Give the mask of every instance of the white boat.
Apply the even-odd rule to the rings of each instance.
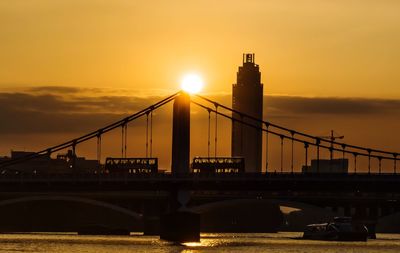
[[[306,226],[303,236],[303,239],[320,240],[325,240],[348,241],[366,241],[368,237],[368,230],[365,225],[358,223],[352,221],[351,217],[335,217],[333,220],[327,223],[315,224],[311,224]]]

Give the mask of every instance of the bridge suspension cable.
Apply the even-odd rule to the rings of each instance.
[[[306,165],[308,158],[308,149],[310,145],[316,147],[317,151],[317,172],[319,172],[320,149],[336,151],[339,152],[340,150],[343,154],[343,159],[346,153],[354,154],[355,152],[359,156],[363,156],[368,157],[367,153],[356,152],[353,150],[345,149],[348,147],[357,147],[357,146],[345,144],[346,143],[334,143],[335,145],[331,147],[331,142],[324,142],[328,144],[321,143],[321,138],[310,136],[316,141],[312,142],[303,139],[298,137],[305,137],[302,133],[292,130],[285,134],[280,132],[278,132],[269,128],[272,124],[266,121],[257,120],[258,122],[262,122],[267,127],[263,127],[263,125],[260,127],[243,120],[235,118],[220,111],[215,110],[212,108],[192,100],[191,102],[196,105],[208,111],[209,110],[214,113],[225,118],[238,122],[242,124],[265,132],[276,136],[293,140],[293,142],[306,143],[305,147],[306,155]],[[381,157],[381,159],[396,160],[397,153],[387,152],[387,154],[392,154],[394,157],[383,156],[376,154],[370,154],[370,157],[376,158]],[[218,106],[234,113],[239,113],[225,106],[218,105]],[[242,114],[246,117],[256,120],[255,118],[245,114]],[[357,162],[355,158],[355,171],[357,167]],[[368,148],[361,147],[363,148],[360,150],[368,150]],[[336,146],[340,145],[341,149]],[[379,151],[373,151],[377,153]],[[293,136],[290,134],[293,133]],[[343,165],[344,167],[344,160]]]
[[[321,142],[327,143],[333,146],[334,145],[340,146],[345,145],[350,148],[358,150],[366,151],[369,149],[371,150],[371,152],[394,156],[390,157],[386,156],[385,159],[395,160],[398,154],[397,152],[392,152],[388,151],[368,148],[360,146],[348,144],[330,140],[321,139],[316,136],[297,131],[266,121],[237,111],[224,105],[218,103],[214,101],[203,96],[197,94],[196,97],[201,99],[207,102],[215,105],[219,107],[232,112],[232,113],[243,114],[244,116],[257,122],[268,123],[272,127],[289,133],[293,132],[297,135],[315,140],[319,138]],[[332,148],[332,151],[340,151],[336,148]],[[320,145],[325,149],[326,145]],[[378,157],[378,155],[374,155],[374,157]],[[361,155],[366,155],[365,153]],[[329,148],[326,149],[329,150]]]
[[[255,121],[263,123],[278,130],[286,132],[286,134],[283,134],[285,138],[291,138],[289,135],[292,133],[296,134],[297,137],[293,138],[293,142],[304,142],[304,138],[312,139],[314,142],[309,141],[310,145],[317,147],[317,170],[319,170],[319,149],[329,150],[332,154],[335,151],[339,152],[339,151],[343,152],[343,159],[345,153],[352,153],[357,152],[359,156],[369,157],[376,158],[381,157],[381,159],[390,160],[394,160],[394,168],[397,161],[398,153],[375,149],[368,148],[334,141],[321,139],[316,136],[311,135],[300,132],[268,122],[237,111],[200,95],[194,95],[198,98],[202,100],[236,114],[242,114],[246,117]],[[271,128],[266,129],[262,127],[261,131],[265,131],[274,135],[282,135],[282,133],[269,129]],[[240,123],[259,129],[260,127],[244,122]],[[369,149],[372,153],[368,154],[367,153]],[[343,148],[339,150],[338,146]],[[225,115],[229,118],[232,116]],[[235,119],[236,122],[241,120]],[[204,106],[208,109],[210,107]],[[351,149],[345,149],[346,147]],[[392,169],[395,171],[395,168]],[[344,161],[343,164],[344,167]]]
[[[320,138],[271,123],[237,111],[204,97],[199,95],[194,96],[212,104],[214,108],[204,105],[192,100],[191,102],[207,110],[209,114],[208,147],[208,154],[210,155],[211,118],[210,114],[215,112],[215,122],[214,155],[217,156],[218,126],[218,116],[230,119],[234,122],[239,122],[244,126],[248,126],[266,132],[266,170],[268,170],[269,145],[269,134],[276,136],[281,137],[281,148],[283,151],[283,142],[285,138],[290,139],[292,143],[291,164],[292,172],[294,161],[294,142],[304,143],[306,166],[308,163],[308,150],[309,146],[314,146],[317,150],[317,170],[319,170],[319,157],[320,149],[329,150],[331,154],[335,151],[342,152],[344,160],[346,154],[353,154],[355,165],[355,173],[357,170],[357,156],[361,156],[368,157],[368,159],[375,158],[379,160],[379,171],[381,171],[381,160],[393,160],[393,172],[397,173],[397,167],[398,153],[352,145],[329,140],[320,139]],[[138,112],[106,126],[74,139],[45,149],[20,158],[0,162],[0,168],[41,156],[50,155],[55,152],[71,147],[73,156],[76,157],[76,146],[81,143],[96,137],[98,142],[97,153],[97,157],[100,162],[101,158],[101,136],[106,133],[119,127],[122,127],[122,155],[127,156],[127,124],[132,121],[146,115],[146,157],[150,154],[152,157],[152,137],[153,111],[175,99],[181,93],[178,92]],[[233,114],[241,115],[240,119],[236,118],[221,112],[220,108],[229,111]],[[149,150],[149,113],[150,115],[150,153]],[[262,123],[260,127],[248,122],[257,122]],[[283,169],[283,154],[281,154],[281,169]],[[244,120],[245,117],[251,121]],[[346,165],[343,160],[343,167]],[[75,158],[73,158],[73,167],[74,163]]]
[[[89,140],[93,138],[97,138],[98,135],[102,135],[121,126],[130,122],[147,114],[151,111],[155,110],[170,102],[176,98],[181,92],[177,92],[142,110],[122,119],[103,127],[89,133],[63,143],[42,150],[28,155],[23,157],[18,158],[1,162],[0,163],[0,168],[32,159],[43,156],[48,155],[67,148],[72,147],[72,151],[74,156],[76,155],[76,145]]]

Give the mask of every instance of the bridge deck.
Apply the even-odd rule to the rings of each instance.
[[[89,174],[35,175],[28,174],[0,176],[0,192],[9,191],[23,191],[27,190],[36,191],[50,191],[115,190],[145,190],[168,191],[175,189],[202,190],[269,191],[291,191],[340,192],[383,193],[400,193],[400,174],[314,174],[292,173],[263,173],[215,174],[200,174],[174,175],[167,173],[159,173],[157,174]]]

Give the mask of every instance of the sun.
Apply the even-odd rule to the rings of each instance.
[[[204,85],[202,78],[198,74],[192,73],[188,73],[190,74],[187,74],[182,78],[181,85],[182,90],[191,94],[195,94],[200,92],[202,89]]]

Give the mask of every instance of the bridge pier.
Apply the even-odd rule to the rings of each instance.
[[[332,211],[334,211],[339,216],[345,216],[352,217],[353,223],[360,225],[365,225],[368,230],[368,237],[371,239],[376,239],[376,228],[378,217],[379,217],[378,212],[378,207],[368,205],[364,203],[356,204],[355,205],[347,203],[332,207]]]
[[[176,242],[200,242],[200,215],[193,212],[184,210],[174,212],[161,216],[161,224],[160,239]]]
[[[186,174],[190,172],[190,107],[190,95],[186,93],[181,92],[179,96],[175,98],[173,109],[173,124],[172,147],[172,162],[171,173],[176,175],[181,174]]]
[[[368,237],[371,239],[376,239],[376,231],[377,217],[372,215],[370,208],[365,204],[359,204],[361,205],[356,205],[354,209],[355,211],[353,215],[353,218],[356,223],[362,224],[366,226],[368,230]]]
[[[365,223],[366,228],[367,226],[368,232],[368,237],[371,239],[376,239],[376,229],[377,221],[375,220],[371,220],[366,222]]]
[[[157,236],[155,235],[160,235],[160,217],[158,216],[144,216],[143,221],[143,234],[146,235],[152,235]]]
[[[160,235],[160,218],[164,208],[163,209],[162,203],[159,202],[161,201],[156,201],[152,200],[145,203],[143,210],[143,231],[144,235]]]
[[[190,191],[186,190],[179,190],[175,189],[170,192],[170,211],[166,214],[161,216],[160,225],[160,239],[176,242],[200,242],[200,214],[195,213],[191,211],[186,207],[190,199]]]

